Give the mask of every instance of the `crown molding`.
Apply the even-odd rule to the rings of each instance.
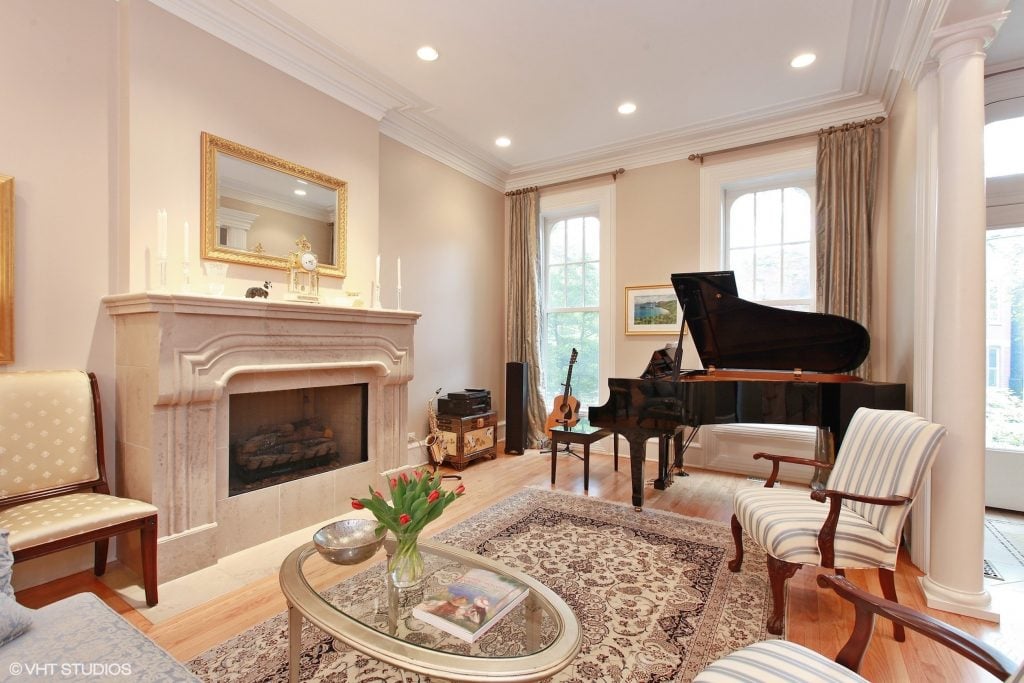
[[[474,179],[497,190],[504,191],[509,167],[496,164],[486,155],[460,141],[456,136],[447,132],[415,111],[390,111],[381,122],[379,128],[381,133]]]
[[[619,167],[637,167],[684,159],[691,153],[721,149],[811,132],[822,127],[885,114],[895,97],[906,68],[915,68],[926,58],[934,30],[949,0],[914,0],[902,24],[899,54],[879,90],[882,99],[868,94],[877,66],[877,45],[867,57],[858,80],[860,94],[834,92],[823,97],[801,99],[684,128],[596,147],[518,167],[507,165],[497,157],[461,140],[458,135],[441,127],[427,116],[432,106],[352,57],[334,44],[264,0],[149,0],[153,4],[379,122],[379,132],[488,186],[501,191],[536,184],[555,182]],[[887,1],[881,0],[869,31],[873,43],[880,40]],[[908,40],[914,45],[909,51],[903,47]]]
[[[295,22],[275,8],[258,0],[219,0],[215,2],[200,0],[148,0],[153,4],[223,41],[380,122],[389,110],[424,105],[416,97],[341,51],[338,47]]]
[[[573,155],[549,160],[540,164],[515,168],[509,173],[506,191],[534,185],[542,185],[606,171],[611,168],[635,168],[685,159],[695,153],[706,153],[750,144],[768,142],[797,135],[816,133],[821,128],[887,114],[880,101],[858,97],[856,102],[840,102],[824,110],[793,112],[787,117],[768,123],[759,122],[757,117],[750,116],[743,122],[726,125],[720,120],[713,123],[590,150]]]

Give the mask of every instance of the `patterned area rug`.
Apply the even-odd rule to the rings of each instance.
[[[565,600],[580,620],[584,640],[581,652],[572,664],[551,680],[562,682],[621,681],[688,681],[713,660],[746,644],[769,637],[764,629],[770,602],[764,554],[748,544],[743,572],[732,574],[725,564],[732,556],[733,541],[728,526],[652,510],[637,513],[630,507],[563,493],[525,489],[433,538],[471,550],[521,570],[540,580]],[[197,657],[188,666],[204,680],[261,681],[287,680],[287,615],[282,613]],[[402,672],[335,643],[333,639],[306,622],[303,631],[302,681],[403,681]],[[383,563],[379,563],[328,590],[334,593],[372,591],[383,582]],[[404,680],[427,681],[426,677],[408,674]],[[491,633],[501,634],[500,622]]]
[[[1021,580],[1024,576],[1024,523],[986,515],[985,523],[984,544],[985,577],[1001,580]]]

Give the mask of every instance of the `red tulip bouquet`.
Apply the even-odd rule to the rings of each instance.
[[[387,501],[379,490],[370,489],[370,498],[352,498],[353,509],[369,509],[379,523],[378,530],[386,529],[394,534],[397,540],[397,546],[393,555],[389,558],[388,569],[396,586],[401,587],[413,585],[422,578],[423,562],[417,546],[418,535],[426,525],[440,517],[446,507],[466,492],[462,484],[452,491],[446,491],[441,488],[442,476],[436,473],[431,474],[429,470],[417,469],[411,478],[405,472],[389,480],[391,503]]]

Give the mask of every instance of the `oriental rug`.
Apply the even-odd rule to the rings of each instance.
[[[627,506],[559,492],[525,489],[433,537],[438,540],[480,553],[535,577],[564,599],[580,620],[584,646],[575,661],[551,680],[562,682],[620,681],[689,681],[710,662],[749,643],[768,638],[765,625],[771,603],[764,554],[752,543],[748,544],[742,572],[733,574],[725,565],[734,552],[729,526],[649,509],[639,513]],[[205,680],[260,681],[287,681],[287,617],[284,612],[211,649],[188,663],[193,672]],[[334,642],[332,638],[306,622],[304,626],[300,680],[403,682],[402,672]],[[384,579],[382,561],[328,590],[344,594],[378,589]],[[403,680],[428,681],[427,677],[409,673]],[[500,622],[492,632],[501,633]]]
[[[985,516],[984,549],[985,577],[1000,580],[1017,581],[1024,578],[1024,523],[1018,519],[1006,519],[990,515]]]

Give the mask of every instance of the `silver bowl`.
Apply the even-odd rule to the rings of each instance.
[[[378,526],[377,520],[361,519],[349,519],[334,522],[318,530],[313,537],[314,545],[324,558],[333,563],[347,565],[360,563],[372,557],[382,545],[386,532],[382,529],[379,534],[375,531]]]

